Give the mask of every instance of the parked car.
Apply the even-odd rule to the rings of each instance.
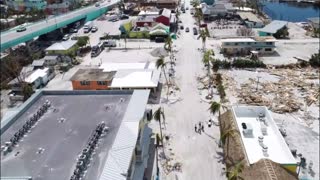
[[[70,39],[70,35],[68,34],[67,34],[63,36],[62,40],[65,41],[69,40]]]
[[[92,33],[93,31],[93,33],[98,31],[98,28],[95,26],[93,26],[91,30]]]
[[[103,46],[106,47],[116,47],[116,42],[113,40],[106,40],[104,41],[103,42]]]
[[[17,28],[16,32],[21,32],[26,31],[26,27],[22,25],[21,25]]]
[[[180,21],[179,19],[178,23],[182,23],[181,19]]]
[[[183,30],[184,28],[183,24],[182,26],[181,24],[180,29]]]
[[[70,33],[78,33],[78,29],[76,28],[71,28],[70,31]]]
[[[193,34],[196,35],[198,34],[198,32],[195,26],[193,29]]]
[[[124,14],[120,16],[121,21],[122,20],[127,19],[129,19],[129,16],[128,15],[124,15]]]
[[[185,30],[185,32],[189,32],[189,28],[187,27]]]
[[[165,42],[165,38],[161,37],[156,37],[155,40],[156,43],[161,43]]]
[[[186,10],[189,10],[189,7],[186,7]]]
[[[99,5],[101,4],[97,2],[95,5],[97,7],[101,6]]]
[[[92,47],[91,52],[91,57],[97,57],[104,49],[104,43],[103,42],[99,42],[98,44]]]

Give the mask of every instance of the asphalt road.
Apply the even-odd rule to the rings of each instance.
[[[44,20],[27,26],[27,30],[22,32],[16,32],[16,30],[10,30],[6,32],[1,33],[1,44],[24,36],[38,31],[42,29],[44,27],[52,26],[54,25],[75,17],[76,16],[82,15],[93,11],[97,9],[107,7],[116,4],[120,0],[113,0],[109,2],[107,1],[102,2],[99,7],[94,6],[96,5],[91,6],[81,9],[62,15],[50,18],[51,19]]]

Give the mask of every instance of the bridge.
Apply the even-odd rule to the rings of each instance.
[[[5,51],[4,50],[19,44],[25,42],[32,40],[36,37],[50,32],[82,19],[85,19],[85,21],[89,21],[94,19],[100,16],[105,13],[108,9],[112,9],[120,0],[112,0],[109,2],[103,1],[98,8],[94,5],[87,7],[82,8],[65,14],[53,17],[33,23],[25,26],[27,31],[20,32],[16,32],[17,27],[16,27],[4,32],[1,32],[1,52]]]

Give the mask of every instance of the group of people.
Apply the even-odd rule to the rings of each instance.
[[[196,123],[195,126],[195,132],[199,133],[200,135],[202,131],[203,133],[204,131],[204,126],[202,122],[199,122],[199,126],[198,127]]]
[[[195,126],[195,132],[199,133],[200,135],[202,131],[203,133],[204,131],[204,124],[201,122],[199,122],[198,126],[196,123]],[[211,118],[208,122],[208,127],[210,128],[211,127],[213,122],[212,122]]]

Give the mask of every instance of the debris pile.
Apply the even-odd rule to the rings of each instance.
[[[318,104],[319,98],[319,83],[314,82],[319,78],[317,74],[314,70],[298,69],[270,69],[265,71],[266,72],[279,78],[278,82],[262,81],[258,82],[258,79],[249,78],[249,81],[243,84],[240,84],[240,88],[233,87],[236,91],[235,90],[236,95],[239,99],[239,103],[244,104],[263,106],[267,106],[269,108],[274,112],[279,113],[288,113],[295,112],[300,110],[305,111],[304,107],[309,106],[313,104]],[[224,79],[228,85],[232,85],[237,84],[232,77],[224,78]]]

